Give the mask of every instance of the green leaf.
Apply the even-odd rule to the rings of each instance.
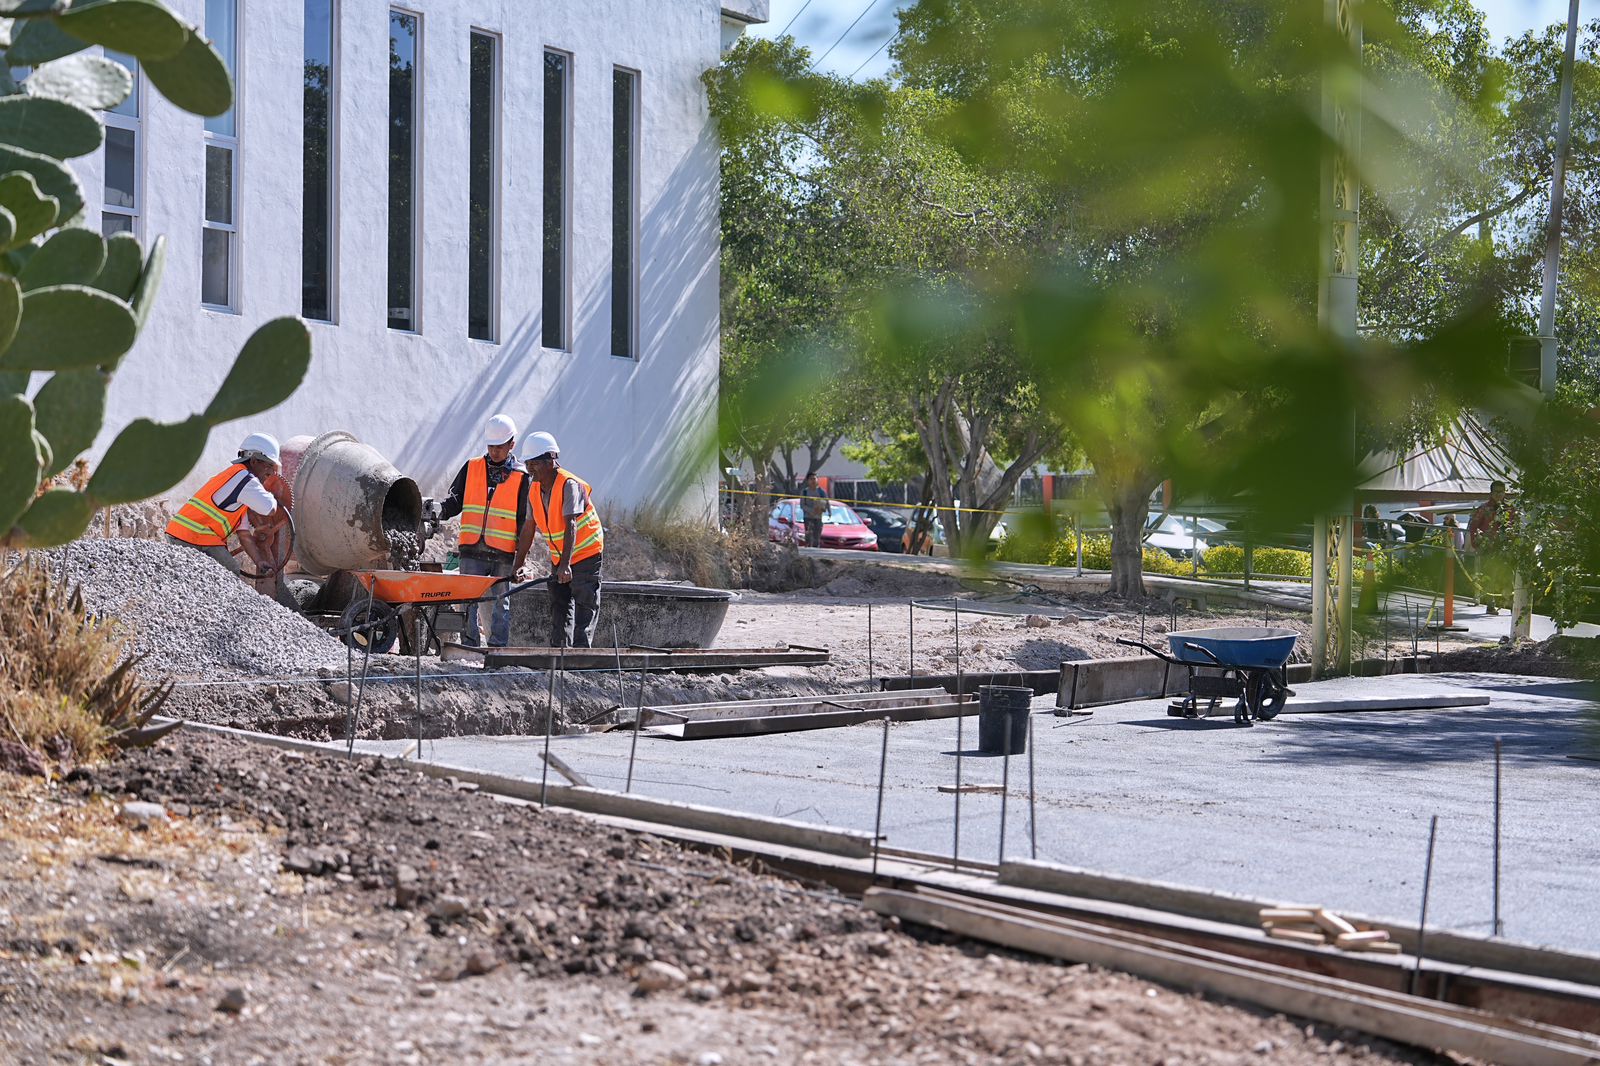
[[[170,58],[145,61],[142,68],[152,83],[170,102],[186,111],[203,116],[212,116],[224,114],[233,105],[233,84],[226,67],[207,41],[191,30],[182,49]]]
[[[136,335],[134,311],[126,303],[96,289],[72,284],[29,291],[23,296],[21,320],[14,339],[0,359],[0,369],[56,370],[81,368],[114,363],[133,345]]]
[[[109,376],[97,368],[56,372],[33,397],[36,429],[50,442],[53,457],[43,474],[47,478],[61,472],[79,455],[92,445],[103,424]]]
[[[0,353],[4,353],[13,341],[20,323],[22,308],[22,294],[18,282],[13,278],[0,276]],[[4,356],[0,356],[1,364]]]
[[[22,395],[0,396],[0,542],[4,541],[17,519],[27,508],[38,488],[43,461],[33,431],[34,422],[32,405]]]
[[[0,375],[0,396],[11,394],[26,394],[32,374],[26,371],[2,371]]]
[[[68,489],[52,489],[36,499],[15,525],[22,531],[24,546],[39,548],[58,546],[76,539],[85,531],[96,511],[93,501],[86,494]]]
[[[64,32],[52,19],[41,18],[28,20],[14,35],[12,43],[6,53],[6,64],[12,68],[36,66],[80,52],[87,46],[88,42]]]
[[[129,300],[139,280],[141,265],[141,248],[137,239],[131,233],[121,232],[106,239],[106,255],[104,265],[93,282],[94,287],[124,300]]]
[[[158,235],[154,241],[130,301],[135,317],[136,331],[142,331],[149,317],[159,286],[164,267],[166,244],[165,235]]]
[[[206,443],[209,428],[203,416],[194,416],[182,423],[160,424],[141,418],[129,424],[115,439],[98,465],[87,490],[98,506],[139,501],[165,492],[184,478],[198,461]]]
[[[0,142],[60,159],[82,156],[96,151],[102,143],[102,127],[97,117],[84,108],[54,99],[17,95],[0,98]]]
[[[283,317],[264,324],[248,340],[204,415],[212,426],[269,410],[289,397],[303,380],[311,358],[310,332],[299,318]]]
[[[58,100],[95,111],[113,108],[124,101],[132,90],[133,82],[131,73],[120,63],[101,56],[79,54],[48,63],[34,70],[23,84],[23,89],[32,96]]]
[[[55,197],[44,194],[31,174],[17,171],[0,175],[0,204],[12,214],[14,221],[14,231],[7,245],[22,243],[43,232],[53,225],[59,213],[59,202]]]
[[[17,228],[17,219],[7,208],[0,207],[0,250],[11,244]]]
[[[106,257],[105,241],[97,234],[81,228],[70,228],[57,231],[38,249],[17,278],[25,291],[60,285],[86,285],[94,281],[104,265]]]
[[[51,223],[64,226],[77,216],[84,207],[83,193],[75,175],[65,164],[56,159],[0,143],[0,175],[15,171],[24,172],[32,176],[40,192],[57,200],[57,212]],[[10,206],[4,196],[0,194],[0,201]]]
[[[78,0],[67,12],[56,17],[56,23],[74,37],[136,56],[142,60],[172,58],[183,46],[190,30],[164,6],[153,0]]]

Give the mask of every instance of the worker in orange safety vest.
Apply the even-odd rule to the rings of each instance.
[[[279,442],[270,434],[254,433],[244,439],[234,462],[210,479],[180,507],[164,529],[169,540],[189,546],[210,557],[236,575],[240,573],[240,564],[227,547],[228,538],[237,532],[247,531],[250,514],[264,518],[276,515],[280,502],[263,484],[278,475],[280,467]],[[277,588],[282,588],[282,574],[275,574]]]
[[[526,449],[533,457],[529,461],[532,484],[530,488],[531,522],[524,529],[519,548],[519,561],[525,557],[535,531],[545,538],[551,561],[549,599],[551,607],[549,646],[590,648],[600,605],[601,571],[604,535],[601,523],[593,504],[590,485],[560,466],[558,445],[552,434],[537,432],[529,435]]]
[[[453,481],[449,495],[441,502],[440,513],[442,520],[461,515],[459,543],[460,574],[511,578],[521,566],[527,548],[518,544],[529,513],[527,468],[514,456],[517,428],[510,416],[497,413],[485,424],[485,453],[466,462]],[[502,648],[508,644],[510,627],[509,582],[504,583],[494,601],[488,645]],[[481,639],[478,604],[468,604],[463,644],[479,647]]]

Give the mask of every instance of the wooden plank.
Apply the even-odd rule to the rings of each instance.
[[[1355,926],[1333,911],[1323,908],[1318,908],[1314,915],[1315,923],[1330,937],[1341,937],[1358,933]]]
[[[959,678],[963,692],[976,694],[979,687],[986,685],[1006,685],[1031,688],[1036,696],[1057,693],[1061,679],[1061,670],[1023,670],[1006,672],[998,671],[962,673]],[[958,680],[957,674],[924,674],[918,675],[884,677],[879,680],[883,691],[895,691],[915,688],[925,685],[936,685],[949,693],[955,693]]]
[[[702,719],[660,727],[645,727],[648,732],[675,739],[688,740],[749,736],[840,727],[882,720],[886,715],[893,721],[919,721],[954,717],[976,713],[979,704],[971,699],[957,703],[953,700],[939,704],[921,704],[897,708],[852,709],[800,714],[783,714],[744,718]]]
[[[619,654],[611,649],[561,649],[540,647],[477,649],[464,649],[458,645],[446,645],[445,658],[479,659],[487,669],[518,667],[545,670],[555,668],[571,670],[610,670],[620,668],[626,672],[681,672],[746,669],[785,665],[825,665],[830,659],[828,650],[796,646],[785,648],[648,650],[625,649]]]
[[[892,693],[876,692],[708,702],[704,703],[651,705],[646,710],[658,711],[693,720],[766,716],[779,714],[810,713],[839,709],[913,706],[919,703],[949,703],[949,695],[939,688]]]
[[[1515,1062],[1531,1066],[1592,1066],[1600,1051],[1600,1042],[1581,1033],[1509,1019],[1265,963],[1259,963],[1062,919],[1049,919],[1021,909],[992,904],[957,903],[941,894],[921,895],[872,887],[865,894],[866,905],[881,914],[1032,953],[1131,972],[1147,978],[1254,1003],[1274,1011],[1348,1027],[1406,1043],[1454,1052],[1491,1061]]]
[[[575,786],[586,787],[592,787],[590,782],[555,753],[541,751],[541,756],[548,765],[559,773]]]
[[[1316,945],[1323,945],[1327,943],[1327,937],[1321,932],[1282,926],[1272,925],[1266,929],[1267,935],[1274,938],[1297,943]]]

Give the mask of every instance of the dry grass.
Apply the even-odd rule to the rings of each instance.
[[[43,564],[24,558],[0,578],[0,739],[17,742],[60,766],[99,759],[116,747],[141,740],[140,730],[165,699],[166,689],[149,689],[140,683],[115,625],[88,618],[79,589],[69,591]]]
[[[663,563],[675,573],[696,584],[713,587],[755,587],[764,584],[763,576],[773,564],[774,546],[741,525],[724,532],[711,527],[702,520],[690,519],[654,508],[635,510],[623,518],[623,523],[648,540]]]

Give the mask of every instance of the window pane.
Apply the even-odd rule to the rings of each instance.
[[[202,257],[202,302],[209,305],[230,306],[229,277],[232,233],[206,227],[203,232]]]
[[[133,76],[133,86],[127,98],[117,106],[109,110],[109,113],[138,118],[139,65],[137,58],[107,49],[104,53],[105,57],[124,66]]]
[[[209,144],[205,148],[206,159],[205,218],[209,221],[231,225],[233,221],[233,150]]]
[[[332,233],[331,140],[333,124],[334,69],[332,0],[305,0],[303,90],[302,306],[303,317],[324,321],[332,319]]]
[[[231,77],[236,72],[237,12],[236,0],[206,0],[204,34],[211,40],[214,50],[220,56]],[[205,118],[205,130],[224,136],[236,136],[235,111],[231,109],[223,115]]]
[[[414,254],[415,250],[415,182],[414,175],[417,84],[416,74],[417,16],[390,11],[389,193],[388,272],[388,324],[392,329],[415,330]]]
[[[621,356],[635,356],[633,337],[634,331],[634,168],[635,158],[637,74],[617,69],[614,73],[613,97],[612,265],[612,353]]]
[[[133,131],[108,126],[105,130],[105,184],[104,203],[108,206],[136,209],[136,137]]]
[[[133,233],[133,221],[131,216],[108,213],[104,213],[102,217],[101,226],[102,236],[108,237],[121,232]]]
[[[568,57],[561,53],[546,51],[545,56],[544,99],[543,250],[543,277],[542,342],[544,347],[562,349],[567,347],[566,328],[566,184]]]
[[[471,71],[469,117],[469,278],[468,329],[470,338],[493,340],[493,277],[496,220],[494,216],[496,94],[495,90],[496,40],[485,34],[472,34],[471,39]]]

